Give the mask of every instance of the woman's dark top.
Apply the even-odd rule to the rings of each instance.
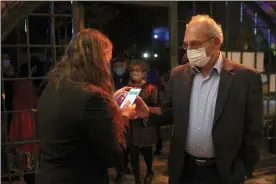
[[[131,126],[131,130],[130,135],[128,140],[128,144],[137,146],[142,147],[144,147],[148,146],[155,145],[157,141],[157,131],[156,127],[149,127],[147,126],[147,122],[142,119],[135,119],[137,120],[133,120],[130,122]],[[138,85],[133,86],[129,84],[128,86],[137,87],[137,88],[141,88],[142,90],[139,95],[147,105],[151,107],[155,107],[159,106],[158,94],[158,90],[156,86],[148,83],[146,83],[140,86]]]
[[[52,84],[48,84],[41,95],[38,107],[38,120],[40,144],[40,163],[39,174],[37,178],[36,184],[109,184],[108,173],[108,168],[116,166],[124,148],[116,139],[113,123],[113,114],[110,106],[104,98],[98,94],[83,90],[63,81],[58,89]],[[126,117],[124,121],[128,121]]]

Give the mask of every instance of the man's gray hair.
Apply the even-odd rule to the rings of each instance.
[[[193,23],[198,22],[205,22],[208,27],[209,25],[210,37],[218,37],[220,40],[222,45],[224,39],[223,32],[221,26],[221,25],[216,23],[213,18],[212,18],[208,15],[195,15],[197,16],[193,16],[190,21],[186,26],[188,26]]]

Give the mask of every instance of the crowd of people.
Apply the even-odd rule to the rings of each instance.
[[[123,183],[125,174],[134,174],[135,184],[151,184],[154,176],[154,169],[152,165],[154,154],[158,155],[162,153],[162,137],[159,128],[164,125],[174,125],[168,163],[169,184],[239,184],[244,183],[246,178],[251,176],[259,159],[259,153],[258,146],[263,134],[263,105],[261,76],[256,70],[229,60],[221,53],[220,49],[223,43],[223,35],[222,28],[209,15],[198,15],[193,17],[186,26],[183,48],[187,51],[182,64],[176,67],[169,73],[163,75],[159,81],[158,73],[145,60],[138,58],[127,58],[123,54],[112,59],[113,45],[109,38],[99,31],[94,29],[85,29],[75,35],[67,47],[63,57],[46,76],[47,83],[40,97],[36,84],[32,85],[33,104],[29,103],[30,89],[26,87],[29,83],[23,80],[14,84],[14,109],[31,108],[38,108],[37,115],[32,112],[13,112],[10,127],[9,140],[30,139],[33,134],[29,118],[37,119],[34,131],[39,133],[39,148],[25,144],[15,150],[28,160],[23,159],[20,170],[27,170],[32,167],[32,153],[39,151],[39,171],[36,184],[71,184],[84,183],[109,184],[108,168],[116,167],[117,171],[116,183]],[[122,102],[131,88],[141,88],[141,93],[137,97],[134,104],[127,103],[120,109]],[[145,178],[141,179],[139,156],[141,152],[143,155],[147,170]],[[38,69],[36,65],[31,64],[31,75],[35,75]],[[21,77],[26,77],[26,72],[20,72]]]

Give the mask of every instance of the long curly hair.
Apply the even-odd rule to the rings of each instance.
[[[107,56],[111,57],[112,53],[113,46],[109,38],[99,31],[94,29],[85,29],[80,32],[76,34],[70,42],[65,51],[65,53],[60,62],[57,63],[53,69],[49,73],[47,77],[47,82],[55,84],[57,88],[59,87],[61,80],[65,80],[76,86],[80,87],[84,90],[88,90],[94,93],[97,93],[103,96],[106,100],[108,104],[112,108],[114,116],[113,123],[114,121],[114,129],[117,138],[125,147],[126,143],[122,138],[125,128],[124,122],[118,107],[115,103],[112,98],[114,90],[112,80],[112,76],[110,70],[110,63],[106,60]]]

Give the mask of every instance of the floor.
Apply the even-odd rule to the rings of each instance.
[[[162,156],[155,156],[153,166],[155,173],[153,184],[167,184],[168,180],[168,178],[166,174],[167,160],[168,155],[169,151],[169,147],[168,145],[164,147],[164,152]],[[269,164],[273,166],[263,169],[257,169],[255,173],[254,174],[254,178],[250,179],[246,181],[246,184],[276,184],[276,165],[274,162],[272,163]],[[134,177],[131,175],[126,175],[124,182],[124,184],[134,184]],[[110,169],[109,171],[111,184],[114,184],[115,176],[116,178],[116,173],[115,169]],[[142,180],[145,175],[145,168],[146,168],[141,156],[140,158],[141,162],[141,170]],[[11,183],[14,184],[25,184],[25,182],[23,181],[15,181]],[[1,184],[8,184],[8,182],[1,182]],[[265,163],[266,165],[269,163]],[[276,159],[272,160],[275,161]]]
[[[155,156],[153,166],[155,173],[155,177],[153,183],[154,184],[167,184],[168,182],[168,177],[166,176],[167,158],[169,148],[167,145],[162,156]],[[246,184],[276,184],[276,164],[274,167],[270,167],[265,169],[258,169],[254,174],[254,178],[250,179],[246,181]],[[134,184],[134,177],[131,175],[126,175],[125,178],[124,184]],[[114,184],[115,176],[116,178],[116,173],[115,169],[110,169],[109,171],[111,184]],[[142,155],[140,158],[141,162],[142,180],[145,175],[146,170],[146,166],[142,160]]]

